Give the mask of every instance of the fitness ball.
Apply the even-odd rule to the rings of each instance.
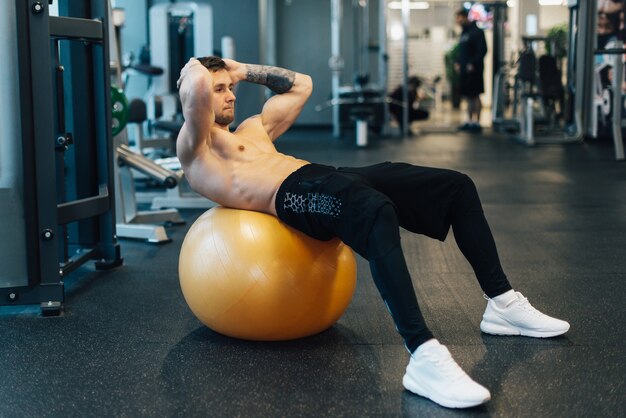
[[[179,260],[179,276],[183,295],[191,310],[200,321],[216,332],[236,338],[268,341],[296,339],[318,333],[332,326],[341,316],[349,304],[356,286],[356,264],[352,250],[338,239],[327,241],[316,240],[284,224],[275,217],[264,213],[216,207],[209,210],[199,217],[190,228],[183,242]]]

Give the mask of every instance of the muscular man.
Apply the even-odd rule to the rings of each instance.
[[[533,308],[520,292],[514,292],[501,268],[496,249],[474,185],[468,177],[455,171],[415,166],[399,163],[385,163],[363,168],[336,168],[310,163],[278,152],[272,142],[292,125],[311,93],[312,81],[309,76],[279,68],[246,64],[209,57],[190,60],[181,71],[179,87],[185,122],[177,141],[177,153],[189,182],[194,189],[211,200],[228,207],[265,212],[317,239],[324,240],[337,236],[369,262],[375,283],[411,356],[403,380],[406,389],[448,407],[468,407],[480,404],[490,399],[489,391],[469,377],[452,358],[448,350],[433,337],[421,314],[400,244],[399,227],[444,241],[451,225],[458,245],[473,267],[488,302],[480,327],[483,332],[501,335],[523,335],[535,337],[549,337],[566,333],[569,323],[545,315]],[[232,88],[241,80],[264,85],[277,93],[266,102],[261,113],[243,121],[232,134],[228,128],[234,117],[235,96]]]

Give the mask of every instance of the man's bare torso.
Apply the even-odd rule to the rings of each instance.
[[[288,176],[308,162],[278,152],[263,128],[260,117],[256,116],[244,121],[234,133],[215,127],[211,128],[210,139],[205,149],[198,153],[197,157],[183,166],[187,178],[194,189],[207,198],[223,206],[242,209],[259,211],[276,215],[275,197],[279,187]],[[182,127],[181,136],[187,135],[186,128]]]

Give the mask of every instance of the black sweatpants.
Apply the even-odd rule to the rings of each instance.
[[[279,188],[276,199],[277,215],[282,221],[316,239],[325,240],[338,237],[355,251],[368,260],[375,283],[392,316],[396,326],[410,352],[432,337],[421,313],[401,247],[399,227],[443,241],[452,226],[457,244],[472,266],[482,289],[491,298],[512,289],[501,267],[495,244],[473,182],[469,177],[456,171],[418,166],[402,163],[384,163],[362,168],[337,168],[315,164],[306,165],[290,175]]]

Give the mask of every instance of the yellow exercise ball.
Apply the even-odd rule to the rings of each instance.
[[[182,245],[179,261],[179,276],[183,295],[191,310],[201,322],[216,332],[236,338],[267,341],[296,339],[318,333],[332,326],[341,316],[349,304],[356,286],[356,264],[352,250],[338,239],[318,241],[284,224],[273,216],[258,212],[215,207],[202,214],[190,228]]]

